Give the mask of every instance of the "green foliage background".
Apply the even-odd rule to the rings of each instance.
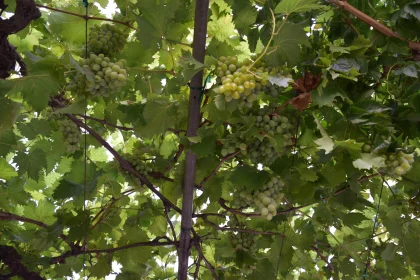
[[[42,8],[42,18],[8,39],[24,56],[30,75],[0,80],[0,244],[16,247],[29,271],[35,271],[47,279],[64,279],[74,273],[93,279],[103,279],[112,272],[112,261],[123,265],[115,279],[175,279],[177,274],[176,241],[180,232],[180,214],[118,167],[118,163],[92,133],[87,134],[86,190],[84,148],[72,155],[66,153],[54,118],[59,113],[70,113],[82,120],[85,107],[89,117],[85,123],[122,156],[132,153],[135,142],[140,141],[154,171],[145,179],[174,205],[181,207],[185,152],[188,148],[197,154],[196,195],[194,202],[194,229],[199,247],[192,250],[191,278],[195,272],[199,279],[345,279],[398,279],[417,279],[420,274],[420,207],[419,203],[420,165],[417,155],[411,170],[402,177],[392,178],[380,172],[380,155],[362,153],[361,147],[370,140],[375,148],[393,152],[397,147],[419,152],[420,91],[418,53],[409,49],[407,41],[389,38],[327,1],[305,0],[211,0],[210,5],[206,59],[204,66],[192,58],[191,38],[193,30],[195,1],[185,0],[116,0],[118,10],[113,17],[115,26],[130,32],[129,42],[117,58],[125,58],[130,68],[128,82],[124,89],[111,97],[85,100],[66,92],[66,85],[78,59],[84,56],[85,22],[82,17]],[[207,74],[214,70],[215,58],[237,55],[240,60],[265,51],[264,60],[271,65],[289,67],[293,82],[309,71],[320,76],[320,85],[310,92],[312,103],[298,115],[296,144],[270,166],[259,166],[221,156],[222,142],[230,132],[229,125],[245,114],[238,107],[221,110],[210,87],[202,107],[203,123],[196,137],[188,139],[185,135],[188,112],[188,80],[202,68]],[[420,1],[348,0],[350,4],[392,29],[407,40],[415,41],[420,35]],[[267,178],[267,172],[283,177],[285,198],[276,216],[269,222],[246,209],[233,209],[228,206],[237,189],[257,190]],[[237,232],[226,221],[240,220],[242,230],[257,237],[255,254],[234,249],[228,239],[229,232]],[[85,14],[81,1],[53,1],[37,2],[78,15]],[[259,104],[274,103],[280,107],[297,94],[291,84],[277,97],[261,94]],[[67,107],[52,111],[50,103],[61,91],[70,102]],[[88,7],[91,16],[104,17],[97,5],[105,7],[109,1],[101,0]],[[9,274],[7,266],[0,266],[0,276]],[[89,26],[102,22],[94,19],[88,21]]]

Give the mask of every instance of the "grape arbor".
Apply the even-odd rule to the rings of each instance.
[[[88,3],[87,11],[81,1],[0,1],[0,279],[65,279],[76,274],[89,279],[103,279],[112,274],[117,279],[415,279],[419,277],[420,195],[419,132],[420,100],[418,74],[420,45],[417,41],[420,18],[418,1],[319,1],[315,0],[117,1],[111,18],[105,16],[108,0]]]

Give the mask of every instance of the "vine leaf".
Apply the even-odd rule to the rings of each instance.
[[[86,40],[85,35],[85,19],[68,14],[57,12],[51,12],[48,17],[48,21],[49,23],[48,27],[51,31],[60,36],[63,40],[75,43],[83,44]],[[80,7],[75,10],[78,12],[83,15],[85,12],[81,4]],[[91,21],[88,21],[88,29],[95,24]]]
[[[210,37],[214,37],[221,42],[224,42],[229,43],[230,41],[229,39],[231,35],[235,32],[235,26],[232,22],[232,16],[229,15],[221,17],[216,17],[218,16],[214,14],[210,17],[211,21],[208,24],[208,33]]]
[[[12,166],[7,162],[5,158],[0,158],[0,179],[7,180],[8,180],[18,175],[18,174]]]
[[[0,156],[5,156],[17,145],[16,136],[12,130],[5,130],[7,131],[0,132]]]
[[[159,134],[164,133],[168,127],[171,127],[175,124],[177,112],[177,108],[174,103],[169,101],[168,99],[156,97],[149,99],[145,106],[143,113],[144,118],[147,124],[144,126],[136,127],[135,131],[140,135],[147,137]]]
[[[29,177],[35,180],[39,179],[40,174],[39,174],[42,169],[47,167],[47,163],[46,156],[45,152],[38,148],[33,150],[32,150],[27,153],[22,152],[18,152],[15,158],[14,157],[14,161],[19,167],[19,175],[23,175],[23,174],[27,173]]]
[[[300,111],[302,111],[308,108],[312,100],[311,99],[311,93],[309,92],[305,92],[307,93],[303,93],[292,99],[290,103],[292,106],[294,108]]]
[[[397,253],[398,246],[393,243],[389,243],[386,248],[381,254],[381,258],[387,261],[391,261],[394,260],[395,256],[396,251]]]
[[[353,162],[353,166],[356,168],[361,169],[365,169],[370,170],[368,169],[375,168],[386,167],[385,162],[383,157],[374,154],[366,153],[361,153],[361,158],[354,161]]]
[[[186,82],[190,81],[193,76],[197,73],[207,67],[206,66],[206,65],[194,59],[191,54],[185,54],[181,59],[179,64],[183,67],[182,73],[184,77],[184,81]]]
[[[300,45],[304,45],[309,46],[309,41],[305,31],[301,25],[289,23],[285,22],[282,26],[279,33],[273,38],[274,46],[269,48],[268,51],[269,54],[266,57],[266,61],[272,65],[281,65],[285,62],[291,65],[296,65],[299,58],[300,49]]]
[[[315,3],[317,3],[320,1],[316,0],[283,0],[277,5],[275,9],[275,13],[279,13],[289,15],[293,13],[300,13],[322,8],[324,6]]]

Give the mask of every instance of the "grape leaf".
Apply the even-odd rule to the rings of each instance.
[[[46,155],[45,152],[40,149],[35,149],[26,153],[22,152],[18,152],[15,158],[14,157],[14,162],[18,165],[19,169],[18,171],[19,175],[23,175],[23,174],[27,173],[29,177],[35,180],[38,180],[42,169],[47,167]]]
[[[294,24],[285,22],[282,26],[279,32],[275,35],[274,40],[274,46],[269,48],[269,52],[270,54],[266,56],[266,61],[271,65],[280,65],[286,62],[291,65],[295,65],[298,60],[300,49],[300,45],[309,45],[308,37],[307,36],[301,25]]]
[[[18,175],[18,174],[15,170],[4,158],[0,158],[0,179],[7,180],[8,180]]]
[[[353,166],[359,169],[368,169],[375,168],[386,167],[385,162],[383,157],[373,154],[365,153],[361,153],[361,158],[354,161],[353,162]]]
[[[316,4],[319,0],[282,0],[276,7],[274,11],[277,13],[281,13],[284,14],[289,15],[293,13],[300,13],[322,8],[324,6]]]
[[[176,120],[175,118],[177,109],[175,103],[170,101],[165,98],[159,98],[158,97],[149,99],[144,109],[143,114],[144,118],[148,125],[146,125],[135,129],[139,134],[143,136],[148,137],[165,132],[167,129],[172,127]]]

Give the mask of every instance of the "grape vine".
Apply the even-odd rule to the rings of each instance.
[[[420,275],[419,239],[420,233],[420,130],[419,53],[418,32],[420,24],[417,1],[372,1],[304,0],[242,1],[171,1],[50,1],[45,5],[30,1],[0,1],[0,163],[0,279],[65,279],[73,277],[99,279],[272,279],[418,279]]]

